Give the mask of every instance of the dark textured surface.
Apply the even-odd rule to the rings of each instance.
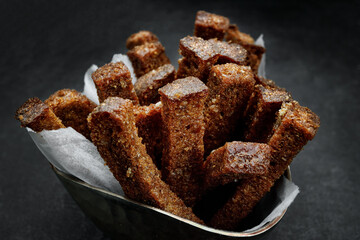
[[[13,117],[16,109],[28,98],[36,96],[43,100],[58,89],[71,87],[82,91],[84,71],[93,63],[100,66],[110,61],[113,53],[125,52],[125,41],[130,34],[142,29],[153,31],[163,44],[172,63],[176,65],[179,38],[192,34],[196,10],[202,9],[224,15],[239,25],[240,29],[255,36],[264,33],[267,49],[267,75],[281,86],[286,88],[301,104],[309,107],[321,117],[321,126],[317,136],[294,161],[292,165],[293,180],[300,187],[301,192],[280,223],[266,239],[360,239],[360,156],[358,148],[360,137],[360,99],[358,95],[360,89],[359,32],[360,26],[359,13],[360,7],[358,2],[337,3],[325,1],[310,4],[299,1],[279,1],[275,3],[264,1],[247,2],[237,1],[185,1],[181,4],[168,1],[149,1],[142,3],[135,1],[51,1],[1,1],[0,6],[1,11],[0,66],[1,112],[0,219],[0,239],[107,239],[83,214],[62,186],[26,132]]]

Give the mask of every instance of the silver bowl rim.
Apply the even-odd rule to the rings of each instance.
[[[254,231],[244,232],[239,232],[223,230],[217,229],[203,225],[181,217],[175,215],[160,209],[141,203],[115,193],[110,192],[110,191],[93,186],[71,175],[64,173],[52,165],[51,166],[55,173],[71,181],[93,190],[98,191],[106,195],[111,195],[112,197],[119,198],[123,200],[128,201],[132,203],[168,216],[173,218],[177,220],[195,227],[207,232],[229,237],[253,237],[264,233],[269,230],[277,224],[282,218],[286,214],[287,208],[280,215],[270,222],[266,223],[264,226],[259,229]],[[290,167],[288,167],[284,174],[285,177],[291,181],[292,179],[291,174]]]

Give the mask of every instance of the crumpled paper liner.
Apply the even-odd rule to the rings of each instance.
[[[45,130],[39,133],[34,132],[30,129],[27,129],[34,142],[45,156],[55,167],[64,172],[72,175],[91,185],[102,188],[117,194],[124,196],[124,194],[119,183],[114,177],[98,152],[94,144],[72,128],[68,127],[63,129],[53,130],[49,131]],[[276,195],[279,200],[278,204],[270,214],[258,225],[244,232],[251,232],[261,228],[267,223],[273,220],[282,214],[285,209],[291,204],[299,192],[299,188],[292,182],[283,177],[277,189]],[[85,74],[84,79],[84,89],[83,93],[90,99],[99,105],[97,93],[91,74],[99,67],[92,65]],[[113,62],[122,61],[129,69],[133,78],[134,83],[136,78],[131,64],[127,56],[120,54],[115,54],[112,59]],[[265,56],[263,56],[259,69],[259,75],[265,76]],[[262,34],[256,41],[256,44],[264,46]]]
[[[262,56],[258,70],[258,75],[263,77],[266,78],[265,64],[266,60],[266,55],[265,52]],[[265,44],[263,36],[263,34],[261,34],[257,39],[255,42],[255,44],[261,46],[265,48]]]
[[[40,150],[53,165],[60,170],[66,173],[74,176],[91,185],[108,190],[115,193],[123,195],[124,194],[118,181],[114,177],[98,152],[94,144],[72,128],[70,127],[56,130],[44,131],[37,133],[28,128],[28,130],[30,135]]]
[[[283,176],[277,181],[276,194],[277,204],[274,208],[269,215],[268,215],[262,220],[260,224],[256,225],[256,226],[246,230],[243,232],[254,232],[260,229],[269,222],[270,222],[280,216],[281,216],[284,211],[285,210],[289,207],[296,197],[300,191],[299,192],[299,187],[289,180]]]

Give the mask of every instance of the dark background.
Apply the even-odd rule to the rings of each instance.
[[[84,215],[65,190],[25,130],[21,129],[13,117],[15,111],[27,98],[35,96],[44,99],[60,88],[73,88],[82,91],[84,73],[91,64],[102,65],[110,61],[114,53],[125,52],[125,41],[129,35],[142,29],[153,31],[164,45],[172,63],[176,64],[179,39],[192,33],[196,11],[201,9],[227,16],[233,22],[238,24],[241,30],[257,37],[260,33],[264,34],[267,50],[267,76],[292,93],[293,97],[319,115],[321,119],[321,126],[317,135],[296,158],[292,165],[293,180],[302,190],[283,218],[267,239],[360,239],[360,180],[359,155],[360,111],[360,92],[359,2],[352,1],[344,2],[314,1],[310,4],[303,1],[279,1],[275,2],[261,1],[184,1],[180,2],[160,1],[1,1],[0,6],[0,51],[1,116],[0,213],[0,239],[108,239]]]

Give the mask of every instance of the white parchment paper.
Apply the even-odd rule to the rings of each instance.
[[[84,87],[83,94],[86,96],[91,100],[98,105],[99,105],[99,101],[96,88],[91,76],[93,72],[95,72],[98,68],[98,66],[93,64],[86,72],[84,76]]]
[[[98,152],[94,144],[72,128],[68,127],[63,129],[53,130],[49,131],[45,130],[39,133],[34,132],[30,129],[27,129],[34,142],[45,156],[55,167],[64,172],[72,175],[91,185],[125,196],[118,181],[115,179]],[[280,202],[269,215],[257,226],[251,229],[245,230],[248,232],[255,231],[282,214],[285,209],[291,204],[299,192],[299,188],[292,182],[283,177],[278,186],[276,194]],[[90,99],[98,104],[99,103],[95,86],[90,75],[99,67],[92,65],[85,74],[84,79],[84,89],[83,93]],[[126,64],[134,77],[133,82],[137,81],[129,59],[126,55],[119,54],[115,54],[112,59],[113,62],[122,61]],[[263,56],[259,71],[265,77],[265,56]],[[264,46],[262,35],[257,39],[256,44]]]
[[[252,228],[245,231],[246,232],[253,232],[258,230],[266,224],[281,215],[285,209],[287,209],[294,200],[300,191],[299,192],[299,187],[289,180],[283,176],[279,180],[279,185],[278,183],[277,188],[276,197],[280,200],[278,204],[268,216],[258,225]]]
[[[130,60],[127,55],[119,54],[114,54],[112,58],[111,62],[117,62],[122,61],[128,68],[130,72],[132,80],[132,82],[134,85],[137,80],[136,76],[135,75],[133,67]]]
[[[94,144],[72,128],[65,128],[56,130],[44,131],[37,133],[28,128],[28,131],[35,143],[48,160],[51,163],[60,170],[76,177],[91,185],[111,191],[118,194],[124,194],[119,183],[114,177],[98,152]]]
[[[266,59],[266,55],[265,52],[262,56],[258,70],[258,75],[263,77],[266,78],[265,65]],[[261,34],[257,39],[255,42],[255,44],[261,46],[265,48],[265,42],[263,36],[263,34]]]

